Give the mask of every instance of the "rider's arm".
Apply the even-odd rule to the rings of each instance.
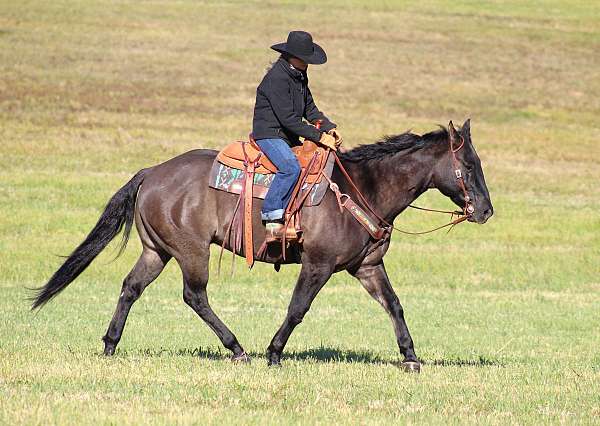
[[[283,78],[273,78],[268,81],[268,90],[264,91],[274,113],[283,127],[295,134],[315,142],[319,141],[321,137],[322,131],[311,125],[303,122],[302,117],[295,113],[293,106],[293,101],[288,82]]]
[[[307,86],[307,99],[305,111],[305,116],[308,121],[312,123],[318,120],[322,120],[321,127],[320,127],[324,132],[328,132],[332,129],[337,127],[335,123],[331,122],[317,107],[315,103],[311,91]]]

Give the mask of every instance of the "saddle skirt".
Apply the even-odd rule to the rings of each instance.
[[[255,163],[252,194],[254,198],[264,199],[277,171],[276,166],[261,152],[259,147],[253,142],[236,141],[228,145],[219,152],[212,166],[209,182],[209,186],[215,189],[237,194],[241,193],[244,187],[245,179],[245,165],[249,162]],[[327,150],[310,141],[305,141],[303,145],[291,148],[303,170],[310,166],[305,182],[301,191],[312,185],[311,192],[307,197],[304,206],[310,206],[319,205],[328,187],[328,182],[324,180],[320,171],[328,177],[331,177],[334,163],[334,159],[328,155]]]

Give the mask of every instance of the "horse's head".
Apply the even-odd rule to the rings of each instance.
[[[448,128],[449,141],[446,154],[441,158],[434,170],[433,182],[436,188],[451,199],[454,203],[462,208],[472,210],[469,221],[483,224],[493,215],[493,209],[480,161],[471,140],[470,129],[470,121],[469,118],[457,132],[451,121]]]

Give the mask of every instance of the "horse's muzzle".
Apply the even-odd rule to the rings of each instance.
[[[489,218],[493,215],[493,207],[490,206],[490,207],[483,210],[475,209],[475,210],[474,214],[469,217],[467,221],[481,224],[485,224]]]

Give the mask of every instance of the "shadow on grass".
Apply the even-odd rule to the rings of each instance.
[[[320,346],[322,347],[308,349],[303,351],[298,351],[284,352],[283,359],[287,359],[299,361],[309,361],[326,362],[355,363],[376,364],[389,363],[392,361],[386,360],[375,354],[369,351],[364,351],[344,350],[336,348],[326,347]]]
[[[195,357],[212,360],[222,360],[230,358],[231,356],[230,352],[225,353],[220,348],[216,349],[198,347],[200,348],[184,348],[180,349],[160,348],[151,348],[128,350],[117,349],[115,356],[126,357],[145,357],[149,358],[156,357]]]
[[[361,350],[359,351],[321,346],[300,351],[284,352],[282,360],[322,362],[323,363],[352,363],[375,364],[389,364],[397,366],[401,363],[400,359],[386,359],[370,351]],[[131,350],[117,350],[116,356],[127,357],[197,357],[203,359],[219,361],[230,359],[232,354],[219,348],[213,349],[209,347],[171,349],[167,348],[151,348]],[[507,364],[499,360],[480,356],[475,359],[454,358],[446,359],[420,360],[423,365],[450,367],[503,367]],[[252,359],[264,359],[266,354],[262,352],[247,352]]]
[[[385,360],[369,351],[357,351],[326,347],[319,347],[300,351],[296,351],[284,352],[282,359],[286,360],[328,362],[335,362],[352,363],[356,362],[369,364],[384,363],[391,361]],[[116,356],[125,357],[197,357],[202,359],[215,360],[226,360],[232,357],[230,353],[219,348],[216,349],[199,347],[200,348],[190,348],[174,349],[166,348],[124,349],[126,350],[117,349]],[[249,356],[254,359],[265,358],[265,352],[248,352]]]
[[[425,365],[441,366],[470,367],[483,367],[494,366],[503,367],[507,364],[498,360],[487,358],[480,355],[478,359],[462,359],[464,358],[446,359],[424,360],[421,362]]]

